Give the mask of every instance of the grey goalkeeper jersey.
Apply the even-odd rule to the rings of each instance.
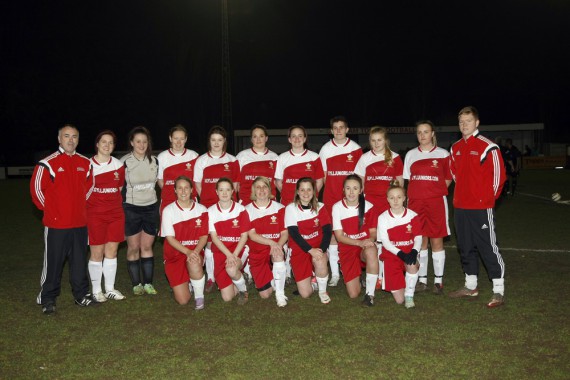
[[[156,157],[152,155],[150,163],[146,157],[142,160],[137,159],[131,152],[120,159],[125,166],[125,185],[123,191],[123,199],[126,203],[138,206],[146,206],[151,205],[157,202],[157,194],[155,189],[158,175],[158,161]]]

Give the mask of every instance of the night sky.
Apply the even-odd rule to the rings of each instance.
[[[420,119],[429,118],[438,125],[456,125],[458,110],[468,104],[479,108],[482,124],[525,123],[545,122],[545,141],[570,142],[567,118],[570,86],[570,2],[561,0],[475,1],[316,1],[228,0],[233,113],[233,129],[248,129],[256,122],[271,128],[286,128],[297,122],[308,128],[327,127],[329,118],[343,113],[353,126],[408,126]],[[3,129],[2,152],[8,165],[34,164],[34,152],[57,148],[56,129],[68,121],[79,126],[81,137],[79,152],[90,153],[95,134],[110,127],[119,137],[119,149],[126,149],[126,134],[134,125],[146,125],[153,133],[156,148],[167,148],[167,129],[180,122],[190,130],[189,147],[204,153],[206,130],[222,121],[221,32],[221,0],[188,1],[17,1],[3,2],[0,19],[2,32],[0,120]]]

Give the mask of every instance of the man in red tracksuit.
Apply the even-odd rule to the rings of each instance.
[[[35,168],[30,184],[30,190],[33,202],[44,213],[43,217],[45,246],[43,271],[41,277],[41,290],[36,302],[41,305],[44,314],[49,315],[55,312],[56,297],[60,294],[62,272],[65,261],[69,261],[70,271],[70,280],[75,303],[79,306],[90,306],[93,302],[89,292],[89,281],[87,275],[87,232],[86,199],[90,194],[93,185],[90,161],[75,151],[78,144],[79,134],[77,127],[67,124],[58,131],[59,150],[41,160]]]
[[[493,281],[493,295],[487,307],[492,308],[504,305],[504,279],[505,265],[497,244],[495,229],[494,207],[496,199],[500,196],[506,178],[504,165],[499,147],[490,140],[480,135],[478,128],[479,124],[478,112],[474,107],[470,106],[462,109],[459,113],[459,127],[463,137],[453,145],[450,154],[450,166],[455,182],[454,198],[453,202],[455,210],[455,223],[458,245],[461,256],[463,270],[466,276],[465,284],[463,288],[448,295],[453,298],[465,298],[478,296],[477,279],[479,272],[479,253],[487,269],[489,278]]]

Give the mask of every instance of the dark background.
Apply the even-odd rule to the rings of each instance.
[[[569,64],[570,2],[545,0],[489,1],[316,1],[228,0],[233,113],[233,129],[248,129],[256,122],[272,128],[287,128],[294,122],[309,128],[327,127],[329,117],[339,114],[347,116],[352,126],[408,126],[426,117],[439,125],[456,125],[457,111],[467,104],[478,107],[483,124],[524,123],[544,122],[546,142],[570,142],[567,119],[570,84]],[[2,3],[2,26],[0,115],[3,160],[10,164],[33,164],[38,152],[57,148],[56,130],[66,122],[77,124],[81,133],[80,151],[89,154],[95,134],[110,127],[119,137],[119,149],[127,149],[126,132],[137,124],[151,128],[157,150],[168,147],[167,130],[178,122],[190,129],[189,147],[204,153],[206,130],[222,121],[221,60],[222,53],[221,0],[185,1],[117,1],[12,1]]]

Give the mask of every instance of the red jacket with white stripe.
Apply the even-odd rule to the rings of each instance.
[[[59,150],[40,161],[35,168],[30,184],[31,197],[35,205],[44,212],[43,221],[44,226],[51,228],[64,229],[82,227],[87,226],[86,201],[92,190],[93,184],[90,160],[79,154],[67,155],[60,146]]]
[[[496,200],[500,196],[502,188],[506,179],[505,169],[499,147],[490,140],[483,136],[476,130],[474,134],[466,139],[462,138],[452,146],[450,154],[450,167],[455,183],[454,198],[453,203],[455,208],[468,209],[484,209],[493,208]]]

